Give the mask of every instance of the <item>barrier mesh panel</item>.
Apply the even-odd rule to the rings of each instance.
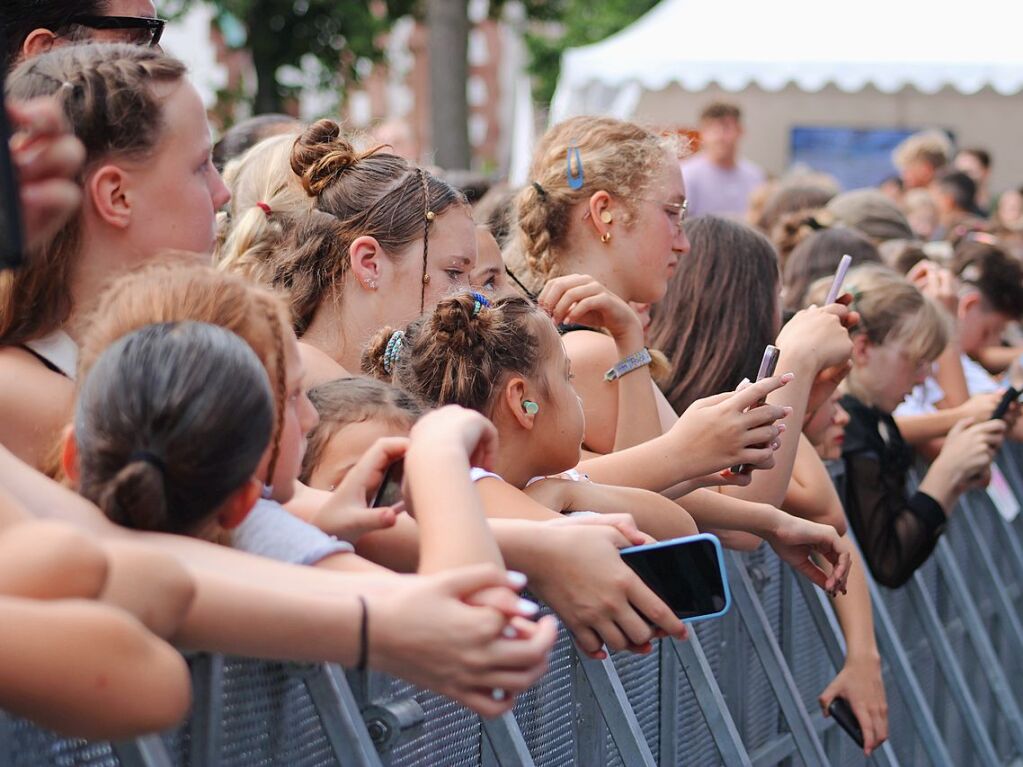
[[[573,691],[573,667],[575,663],[571,637],[566,630],[561,629],[554,649],[551,655],[549,672],[538,683],[518,697],[514,711],[514,715],[519,724],[529,751],[538,767],[556,767],[576,763],[576,715]]]
[[[323,765],[336,765],[337,761],[324,732],[322,724],[301,677],[293,668],[283,664],[227,657],[224,668],[224,713],[220,763],[226,767],[271,767],[275,765],[293,765],[297,767],[319,767]]]
[[[5,728],[9,740],[1,749],[8,752],[10,767],[119,767],[119,762],[109,743],[84,741],[79,739],[64,739],[23,719],[9,718]]]
[[[655,644],[655,650],[647,655],[639,655],[627,653],[616,653],[612,657],[617,671],[651,752],[656,755],[658,751],[660,723],[660,655]],[[613,767],[622,763],[613,758],[609,763]]]

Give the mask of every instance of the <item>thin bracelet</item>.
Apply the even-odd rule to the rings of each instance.
[[[652,363],[652,358],[648,349],[645,347],[639,351],[626,357],[620,361],[612,368],[605,373],[604,380],[610,382],[622,377],[627,374]]]
[[[360,646],[358,659],[356,670],[361,671],[365,671],[368,665],[369,643],[368,607],[366,599],[360,595],[357,597],[360,604],[361,613],[360,632]]]

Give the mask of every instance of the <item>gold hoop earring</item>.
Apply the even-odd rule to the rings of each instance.
[[[611,233],[608,231],[601,235],[600,239],[602,243],[606,244],[610,242],[611,237]]]
[[[608,224],[612,223],[613,218],[610,212],[605,210],[600,214],[600,218],[603,223]]]

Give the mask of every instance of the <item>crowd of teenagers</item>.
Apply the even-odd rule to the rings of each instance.
[[[603,117],[572,117],[541,137],[525,188],[493,191],[475,205],[439,171],[418,166],[330,121],[257,120],[236,127],[213,146],[205,109],[182,63],[160,52],[156,27],[50,13],[49,4],[27,3],[11,29],[5,91],[27,240],[24,266],[0,276],[0,707],[70,735],[109,739],[164,729],[188,716],[189,673],[176,648],[377,669],[450,697],[486,716],[502,714],[543,675],[561,621],[585,655],[650,651],[657,638],[687,638],[687,628],[619,557],[620,548],[708,531],[740,551],[764,545],[829,595],[846,639],[846,663],[819,697],[823,710],[839,695],[851,703],[870,753],[888,737],[887,707],[865,573],[897,588],[929,557],[961,493],[985,485],[1001,441],[1021,436],[1014,405],[1002,420],[990,418],[1016,356],[1009,331],[1023,310],[1022,267],[1011,246],[948,221],[948,260],[896,235],[911,228],[898,206],[878,190],[838,194],[819,178],[786,179],[752,200],[757,227],[714,214],[688,219],[683,142],[642,126]],[[403,498],[382,508],[372,503],[389,464],[404,457]],[[846,252],[856,263],[837,302],[825,303],[832,274]],[[753,383],[766,344],[780,348],[778,374]],[[914,493],[905,488],[916,458],[931,461]],[[843,496],[828,471],[844,465]],[[525,587],[555,615],[520,596]]]

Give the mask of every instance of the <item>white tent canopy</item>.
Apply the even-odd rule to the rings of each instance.
[[[1023,49],[1019,32],[1023,27],[1023,3],[1018,0],[862,0],[851,3],[817,0],[664,0],[627,28],[599,43],[565,51],[551,118],[556,121],[575,114],[601,112],[627,117],[635,107],[641,91],[658,91],[674,83],[689,91],[701,91],[713,83],[727,91],[740,91],[754,84],[767,91],[778,91],[793,83],[803,91],[817,92],[829,84],[849,93],[871,86],[890,94],[911,86],[922,93],[934,93],[948,86],[967,95],[988,87],[1005,96],[1023,90]]]

